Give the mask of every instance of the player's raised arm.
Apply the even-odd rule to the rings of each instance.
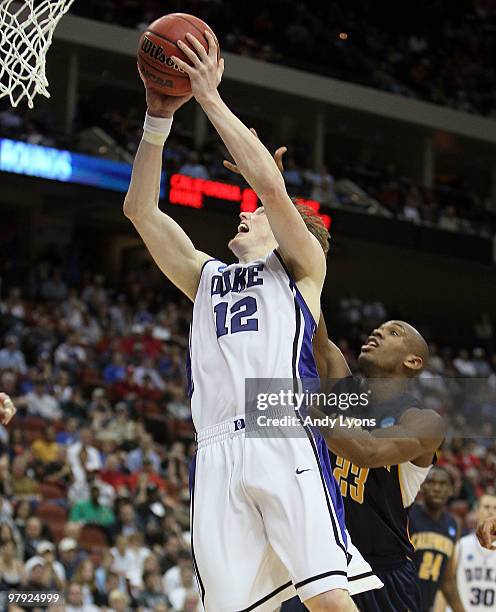
[[[340,349],[329,339],[325,321],[321,311],[316,332],[313,339],[313,350],[319,375],[321,382],[321,386],[327,380],[335,381],[351,376],[351,371]]]
[[[223,71],[223,60],[217,61],[217,43],[207,30],[205,36],[210,44],[208,54],[196,38],[188,34],[188,42],[196,49],[196,53],[181,41],[177,43],[183,53],[190,59],[192,66],[174,56],[173,61],[190,76],[193,94],[204,110],[225,144],[233,158],[238,169],[262,201],[273,233],[281,254],[285,261],[289,266],[296,281],[308,278],[314,281],[320,292],[325,274],[325,256],[316,238],[311,235],[299,213],[287,193],[282,175],[270,153],[260,141],[230,110],[222,100],[217,90]]]
[[[153,258],[160,269],[183,293],[193,300],[196,294],[203,263],[208,259],[208,255],[196,249],[190,239],[178,224],[170,217],[162,212],[158,207],[162,166],[162,157],[164,142],[175,111],[192,97],[173,97],[147,90],[148,113],[145,125],[145,132],[135,158],[130,186],[124,202],[124,213],[132,222],[139,233]]]

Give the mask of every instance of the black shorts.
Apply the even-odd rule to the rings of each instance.
[[[280,612],[307,612],[308,608],[302,603],[298,597],[295,597],[291,599],[284,602],[283,603],[280,609]]]
[[[393,569],[381,570],[373,567],[373,571],[381,580],[384,584],[383,589],[377,589],[361,593],[353,597],[355,603],[361,612],[421,612],[421,596],[416,569],[414,564],[411,560],[407,560],[399,566]]]
[[[383,588],[365,592],[352,597],[360,612],[421,612],[421,597],[416,568],[412,561],[407,560],[392,569],[383,570],[373,569],[374,573],[379,577],[384,584]],[[297,596],[283,603],[280,612],[304,612],[308,610]]]

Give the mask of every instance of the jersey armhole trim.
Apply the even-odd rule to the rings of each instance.
[[[290,286],[295,292],[301,302],[305,307],[309,315],[314,326],[314,330],[318,329],[317,328],[317,324],[314,317],[307,304],[305,300],[297,286],[282,257],[278,251],[275,248],[273,251],[287,275],[289,280]]]
[[[416,477],[423,477],[422,482],[426,478],[428,473],[432,467],[432,463],[429,467],[423,467],[415,465],[412,461],[408,461],[398,464],[398,479],[403,507],[406,509],[411,507],[415,500],[417,494],[420,489],[421,483],[414,483],[418,485],[418,489],[410,502],[408,498],[413,496],[411,490],[406,490],[407,481],[403,481],[404,471],[405,469],[415,473]]]
[[[210,258],[205,261],[204,262],[201,267],[199,276],[198,281],[198,283],[197,294],[200,287],[202,280],[204,270],[207,265],[212,262],[217,261],[224,265],[225,265],[222,261],[217,258]],[[193,302],[194,305],[196,301],[196,296],[195,294],[195,299]]]
[[[201,268],[200,273],[199,279],[201,280],[201,277],[206,266],[208,264],[211,262],[216,261],[222,261],[217,258],[209,258],[203,263]]]
[[[425,467],[419,466],[414,463],[411,461],[407,461],[403,463],[398,465],[408,465],[409,468],[412,468],[420,474],[422,474],[426,471],[428,471],[432,468],[434,464],[431,463],[430,465]]]

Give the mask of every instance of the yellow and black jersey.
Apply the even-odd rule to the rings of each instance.
[[[334,476],[338,483],[344,501],[346,524],[353,542],[373,568],[392,567],[396,564],[401,564],[408,558],[413,558],[414,550],[408,531],[408,509],[412,504],[431,466],[423,468],[408,462],[398,465],[388,465],[378,468],[366,468],[353,465],[350,461],[330,453]],[[363,415],[375,418],[376,427],[384,428],[396,424],[403,413],[412,408],[420,408],[418,400],[411,393],[402,393],[388,402],[370,404]],[[363,382],[349,378],[337,383],[349,393],[354,385],[363,389]]]
[[[457,536],[457,524],[452,515],[447,512],[443,512],[439,520],[434,520],[420,504],[414,504],[410,510],[409,517],[409,531],[415,549],[414,560],[417,570],[421,589],[422,605],[422,610],[429,611],[434,604],[435,596],[441,584],[449,560],[454,552]]]

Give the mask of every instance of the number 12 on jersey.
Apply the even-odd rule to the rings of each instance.
[[[254,297],[248,296],[232,304],[230,308],[228,302],[220,302],[214,307],[217,337],[221,337],[230,333],[232,334],[245,331],[258,331],[258,319],[252,316],[257,313],[257,303]]]

